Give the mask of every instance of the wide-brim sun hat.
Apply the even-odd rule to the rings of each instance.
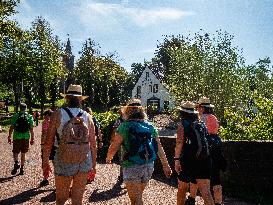
[[[215,106],[212,104],[211,103],[209,98],[202,96],[204,97],[202,97],[199,99],[197,104],[204,107],[214,108]]]
[[[182,102],[180,107],[176,108],[180,111],[182,111],[188,113],[198,114],[198,111],[195,110],[196,104],[190,101],[186,101]]]
[[[89,97],[90,96],[83,96],[82,93],[82,87],[80,85],[76,85],[70,84],[68,88],[66,93],[61,93],[59,94],[63,97],[69,96],[73,96],[81,98],[83,100]]]
[[[133,98],[131,99],[127,102],[125,107],[142,107],[141,102],[141,100],[137,98]]]

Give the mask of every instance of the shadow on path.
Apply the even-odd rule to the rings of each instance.
[[[37,195],[38,195],[45,192],[52,191],[54,190],[40,190],[39,187],[37,187],[23,192],[19,194],[9,198],[5,199],[1,201],[0,202],[1,205],[9,205],[18,204],[22,204],[30,200]]]
[[[13,179],[13,178],[17,176],[15,175],[7,177],[4,178],[0,178],[0,183],[4,183],[9,181]]]
[[[46,203],[51,202],[57,201],[56,200],[56,190],[53,190],[51,193],[46,196],[41,198],[40,202]],[[48,191],[50,191],[49,189]]]
[[[118,180],[116,184],[110,189],[106,191],[99,192],[99,189],[95,189],[92,193],[89,198],[89,202],[107,201],[108,200],[121,196],[127,193],[126,189],[121,187],[122,183],[123,182]]]

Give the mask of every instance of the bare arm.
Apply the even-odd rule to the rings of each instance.
[[[44,143],[43,156],[43,162],[46,164],[50,163],[49,162],[49,157],[53,144],[55,140],[55,137],[57,129],[60,125],[61,113],[58,109],[58,111],[56,111],[52,114],[51,118],[47,132],[46,138]]]
[[[9,131],[8,139],[8,143],[11,144],[11,138],[14,128],[11,124]]]
[[[157,153],[164,168],[164,166],[169,166],[164,150],[160,141],[159,137],[156,137],[156,139],[158,146],[158,153]]]
[[[96,169],[96,165],[97,151],[96,142],[95,127],[91,116],[90,114],[89,121],[89,127],[88,125],[89,132],[89,136],[90,148],[92,155],[91,154],[92,158],[92,165],[94,170]]]
[[[176,141],[175,154],[175,169],[178,174],[180,172],[182,168],[181,169],[180,159],[179,161],[182,152],[184,140],[184,129],[181,123],[178,124],[177,135]]]
[[[158,153],[157,153],[159,157],[163,167],[164,173],[167,176],[165,177],[170,177],[172,173],[172,171],[167,160],[165,153],[160,141],[159,137],[156,137],[156,139],[158,146]]]
[[[184,129],[182,125],[183,124],[179,124],[178,126],[177,133],[176,143],[175,152],[175,158],[179,158],[181,154],[183,146],[184,138]]]
[[[116,133],[113,137],[112,140],[111,144],[108,150],[106,161],[107,163],[111,163],[111,161],[113,158],[113,157],[119,149],[123,141],[123,137],[120,135]]]

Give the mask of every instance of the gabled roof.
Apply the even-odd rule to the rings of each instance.
[[[161,83],[165,89],[169,92],[169,90],[163,82],[159,80],[155,74],[153,72],[147,65],[144,70],[143,69],[142,73],[137,81],[134,86],[135,89],[136,84],[138,84],[141,77],[146,74],[146,73],[148,70],[151,74],[152,72],[152,74],[155,78],[156,79],[160,82],[158,83]],[[172,94],[170,93],[169,93],[170,95]]]

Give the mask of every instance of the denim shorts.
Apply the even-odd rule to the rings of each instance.
[[[54,168],[54,174],[57,176],[73,176],[79,173],[87,173],[91,170],[92,166],[91,152],[88,153],[88,156],[86,160],[80,163],[65,163],[61,160],[58,159],[58,152],[56,152],[53,162]]]
[[[130,167],[123,167],[123,178],[124,182],[130,182],[145,183],[149,181],[151,179],[153,171],[154,171],[154,163],[151,163],[142,165],[137,165]]]

